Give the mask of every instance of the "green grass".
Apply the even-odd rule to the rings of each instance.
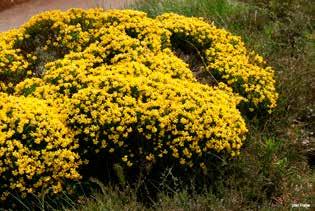
[[[237,13],[237,11],[244,9],[242,4],[239,3],[219,0],[195,1],[197,0],[176,0],[178,1],[170,0],[149,0],[151,1],[145,0],[140,0],[135,3],[134,7],[139,10],[147,12],[150,17],[154,17],[163,13],[168,12],[172,12],[188,16],[205,17],[213,20],[225,22],[225,17],[229,16],[229,15]]]

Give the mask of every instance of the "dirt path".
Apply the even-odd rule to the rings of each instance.
[[[133,0],[30,0],[29,2],[23,3],[12,7],[6,10],[0,12],[0,31],[6,31],[10,29],[15,28],[21,25],[26,22],[29,18],[38,13],[43,11],[57,9],[66,10],[72,8],[90,8],[94,7],[113,8],[121,8],[125,6],[129,3],[133,2]]]

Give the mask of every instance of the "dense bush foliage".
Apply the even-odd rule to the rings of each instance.
[[[174,14],[165,14],[157,17],[157,19],[163,23],[165,28],[171,31],[171,41],[182,46],[191,44],[195,46],[204,58],[206,65],[217,80],[222,81],[232,87],[235,92],[240,94],[245,97],[248,102],[249,110],[253,110],[260,106],[271,109],[275,107],[276,103],[277,95],[275,92],[275,82],[273,78],[273,70],[269,67],[265,68],[263,58],[252,53],[248,54],[243,42],[240,39],[240,37],[234,36],[224,30],[215,27],[197,18],[182,18],[182,16]],[[186,43],[182,42],[186,39]]]
[[[53,193],[60,192],[65,180],[81,179],[77,170],[80,164],[79,155],[73,151],[78,145],[73,138],[72,132],[67,128],[53,108],[48,107],[43,100],[31,98],[9,96],[5,94],[1,94],[0,109],[0,172],[1,184],[0,186],[2,199],[6,199],[9,193],[22,193],[22,197],[28,194],[37,194],[43,189],[51,188]]]
[[[34,17],[21,28],[0,34],[0,82],[3,99],[10,102],[14,111],[11,115],[10,136],[4,135],[5,139],[12,138],[17,145],[40,151],[30,155],[28,162],[34,162],[33,168],[42,168],[51,157],[46,161],[46,153],[53,149],[57,169],[45,168],[57,182],[52,184],[55,193],[59,191],[62,179],[78,179],[77,168],[80,163],[77,154],[71,151],[78,146],[76,150],[84,160],[103,153],[109,153],[114,163],[120,163],[129,167],[145,162],[152,163],[168,161],[177,163],[188,168],[207,169],[208,159],[214,153],[229,157],[239,155],[247,130],[244,120],[237,106],[241,103],[250,111],[271,111],[276,105],[277,96],[272,68],[266,67],[262,58],[256,54],[247,52],[241,39],[198,18],[189,18],[173,14],[165,14],[154,19],[148,18],[145,13],[131,10],[76,10],[64,12],[56,11],[44,13]],[[186,46],[190,44],[196,49],[210,74],[214,77],[216,83],[202,84],[197,81],[188,64],[176,56],[177,48],[184,52]],[[38,135],[26,126],[23,131],[18,124],[24,118],[29,119],[32,128],[50,125],[49,132],[42,131]],[[10,161],[5,169],[19,181],[23,181],[24,175],[13,173],[16,166],[9,164],[19,161]],[[15,190],[21,186],[8,185],[12,180],[5,180],[1,192]],[[35,184],[33,189],[49,186],[45,183]],[[0,110],[4,115],[8,115],[7,107],[3,105]],[[36,113],[42,118],[33,123],[31,120]],[[0,145],[6,150],[8,141]],[[41,162],[37,163],[37,156],[43,156]],[[0,134],[6,133],[6,129],[2,128]],[[6,173],[0,172],[0,176],[6,177]],[[39,181],[48,178],[45,174]],[[44,139],[48,133],[51,139]],[[59,115],[50,114],[51,110]],[[6,120],[2,115],[0,121]],[[54,145],[45,144],[52,141]],[[30,170],[29,175],[35,174]],[[189,40],[188,44],[182,40]],[[64,165],[65,160],[70,160]]]

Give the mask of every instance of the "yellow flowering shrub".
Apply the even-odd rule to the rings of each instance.
[[[7,94],[1,94],[0,111],[0,140],[3,159],[0,172],[6,182],[0,187],[4,192],[15,191],[26,193],[49,187],[58,193],[65,179],[79,179],[77,169],[80,164],[77,152],[81,159],[93,161],[93,156],[106,155],[109,160],[129,166],[138,166],[142,163],[158,163],[173,162],[180,166],[206,169],[210,157],[215,153],[233,157],[239,154],[244,141],[247,130],[245,122],[238,108],[241,102],[250,110],[255,111],[260,108],[271,111],[276,105],[277,94],[274,87],[273,70],[265,65],[261,57],[247,52],[241,39],[198,18],[189,18],[173,14],[165,14],[154,19],[148,18],[145,13],[131,10],[108,10],[93,9],[87,10],[73,9],[65,12],[57,11],[45,12],[34,17],[20,28],[0,34],[0,91]],[[177,50],[185,51],[187,44],[196,48],[216,82],[215,84],[202,84],[192,71],[192,67],[179,56]]]
[[[180,79],[162,71],[153,71],[144,65],[136,62],[122,62],[109,66],[105,65],[94,68],[71,68],[64,66],[50,71],[41,79],[29,79],[17,85],[16,90],[17,95],[30,94],[36,97],[45,99],[51,103],[57,97],[57,102],[54,102],[62,113],[67,113],[68,125],[75,133],[78,140],[89,153],[99,152],[103,148],[119,157],[118,161],[123,158],[130,167],[135,162],[141,162],[146,158],[153,162],[153,158],[162,159],[164,154],[178,160],[182,164],[187,162],[192,167],[194,163],[200,165],[206,156],[208,151],[225,152],[234,156],[238,154],[247,129],[240,113],[236,108],[241,98],[232,93],[232,90],[222,83],[217,89],[192,81]],[[192,151],[187,158],[178,155],[183,155],[182,150],[187,151]],[[134,143],[131,137],[137,137],[141,143]],[[131,156],[135,158],[126,161],[126,157]],[[143,144],[143,149],[135,147]],[[63,103],[58,101],[58,99],[63,99]],[[196,118],[202,114],[203,118]],[[47,91],[51,94],[42,94]],[[46,84],[42,81],[46,79]]]
[[[1,180],[0,189],[2,199],[5,199],[9,193],[18,193],[24,196],[31,194],[38,194],[44,189],[51,189],[50,193],[57,193],[61,191],[66,180],[76,180],[81,178],[77,170],[80,164],[80,159],[78,154],[73,151],[79,146],[73,139],[73,134],[60,119],[54,109],[47,106],[44,101],[34,98],[17,97],[0,94],[1,99],[0,104],[0,176]]]
[[[246,102],[250,110],[261,108],[272,110],[276,105],[277,95],[275,91],[275,82],[273,78],[273,70],[265,65],[262,57],[253,53],[248,53],[241,39],[222,29],[217,28],[199,18],[190,18],[174,14],[166,14],[159,16],[155,19],[148,18],[145,13],[131,10],[111,10],[105,12],[99,9],[93,9],[85,11],[76,9],[67,12],[53,11],[43,13],[34,17],[22,27],[17,30],[3,33],[1,43],[0,77],[3,78],[1,85],[2,89],[7,89],[17,82],[28,76],[38,75],[46,71],[45,64],[75,52],[82,53],[94,58],[95,62],[114,63],[124,59],[143,62],[153,57],[161,59],[157,54],[165,49],[171,49],[180,46],[194,45],[200,52],[210,72],[218,82],[223,82],[233,88],[234,92],[241,94]],[[45,52],[50,55],[45,57]]]
[[[207,66],[211,74],[215,77],[217,81],[221,81],[232,87],[234,91],[244,96],[250,111],[259,107],[266,108],[270,111],[276,106],[276,102],[278,95],[275,90],[275,86],[274,73],[272,67],[266,67],[262,57],[253,53],[248,53],[244,44],[238,36],[235,36],[223,29],[219,29],[212,24],[206,22],[199,18],[187,17],[175,14],[164,14],[157,17],[157,20],[164,24],[162,25],[171,32],[171,45],[174,47],[178,46],[193,45],[199,52],[204,59]]]
[[[236,107],[239,101],[228,88],[213,88],[199,84],[171,78],[160,73],[155,73],[147,77],[135,77],[131,75],[114,74],[105,70],[102,75],[87,77],[90,85],[73,96],[68,120],[69,126],[75,130],[81,141],[86,140],[98,152],[102,147],[119,157],[130,166],[134,163],[138,164],[147,160],[161,159],[165,156],[176,159],[181,164],[187,164],[191,167],[195,164],[200,165],[206,158],[211,150],[218,152],[225,151],[233,156],[238,154],[247,130],[244,121]]]

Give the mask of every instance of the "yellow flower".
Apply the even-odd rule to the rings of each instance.
[[[233,157],[239,155],[247,130],[245,122],[237,106],[242,102],[249,111],[255,112],[259,107],[270,112],[275,108],[278,96],[275,89],[274,70],[266,65],[262,57],[253,52],[249,53],[240,38],[199,18],[188,17],[167,13],[152,19],[143,12],[127,10],[73,9],[65,12],[59,11],[48,11],[35,16],[18,29],[0,34],[0,155],[5,158],[0,164],[0,188],[3,192],[1,197],[6,198],[8,192],[15,191],[24,195],[29,193],[38,194],[42,188],[51,188],[56,194],[63,189],[65,180],[75,180],[80,178],[77,170],[82,163],[75,149],[79,152],[81,157],[90,154],[112,153],[115,161],[130,167],[145,160],[150,161],[171,160],[190,168],[207,168],[204,162],[209,157],[209,152],[226,153]],[[207,69],[213,72],[216,77],[215,83],[200,84],[188,64],[173,51],[175,46],[187,45],[186,38],[200,51]],[[37,45],[35,35],[41,38],[41,46]]]

